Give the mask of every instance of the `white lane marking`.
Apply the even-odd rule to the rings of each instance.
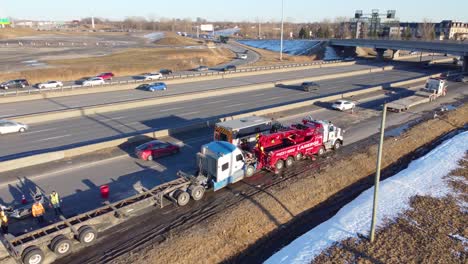
[[[119,116],[121,117],[116,117],[112,118],[108,117],[108,119],[106,116],[105,120],[101,120],[104,122],[108,121],[112,121],[122,119],[127,117],[125,116]]]
[[[28,131],[25,133],[23,134],[26,135],[38,133],[41,133],[42,132],[55,130],[58,128],[48,128],[50,129],[45,129],[33,131]]]
[[[71,136],[71,134],[67,134],[67,135],[58,136],[54,137],[46,138],[38,140],[32,141],[33,142],[39,142],[46,141],[54,139],[62,138],[66,137]]]
[[[274,97],[262,100],[260,101],[270,101],[282,98],[284,98],[284,96],[277,96],[279,97]]]
[[[221,102],[225,102],[229,100],[216,100],[218,101],[214,101],[205,103],[203,104],[213,104]]]
[[[184,115],[188,115],[200,113],[200,111],[192,111],[194,112],[190,112],[179,114],[179,115],[183,116]]]
[[[245,105],[245,103],[239,103],[237,104],[230,105],[228,106],[224,106],[225,108],[234,107],[238,106]]]
[[[171,108],[160,110],[158,111],[160,112],[165,112],[175,110],[181,109],[184,107],[173,107],[175,108]]]
[[[260,93],[260,94],[251,95],[251,97],[256,97],[266,95],[264,93]]]

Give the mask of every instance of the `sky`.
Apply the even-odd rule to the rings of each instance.
[[[281,17],[281,0],[134,0],[130,1],[126,0],[0,0],[0,17],[12,17],[18,19],[49,20],[70,20],[93,16],[119,20],[133,16],[161,18],[193,18],[200,17],[213,21],[279,21]],[[291,22],[311,22],[338,17],[353,17],[355,10],[362,10],[366,13],[370,13],[372,9],[379,9],[382,14],[390,9],[396,10],[396,15],[401,21],[416,22],[425,19],[436,22],[446,19],[468,22],[468,0],[395,0],[389,1],[379,0],[320,0],[284,0],[284,18]]]

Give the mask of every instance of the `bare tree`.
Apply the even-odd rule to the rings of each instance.
[[[420,23],[418,27],[418,31],[420,35],[423,40],[433,40],[435,37],[435,25],[430,20],[425,18],[422,23]]]

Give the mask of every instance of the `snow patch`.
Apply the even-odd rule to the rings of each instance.
[[[151,33],[144,35],[144,37],[151,40],[151,41],[155,41],[163,38],[164,37],[164,33],[162,32],[154,32],[152,33]]]
[[[320,41],[308,40],[283,40],[283,52],[288,54],[295,55],[305,55],[309,54],[310,50],[320,43]],[[238,40],[240,43],[257,48],[266,49],[271,51],[280,52],[280,40]]]
[[[468,132],[463,132],[444,142],[425,156],[411,162],[408,168],[381,182],[380,186],[377,216],[377,227],[382,228],[385,220],[393,221],[403,212],[410,209],[410,198],[416,195],[429,196],[439,198],[453,192],[443,178],[453,170],[459,167],[458,161],[462,159],[468,149]],[[361,234],[368,235],[371,222],[372,204],[374,187],[365,191],[354,200],[342,208],[335,216],[301,236],[269,258],[265,263],[269,264],[288,263],[309,263],[324,250],[336,243]]]

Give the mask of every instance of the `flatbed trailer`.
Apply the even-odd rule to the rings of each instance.
[[[146,208],[157,206],[161,208],[170,204],[184,205],[189,202],[190,196],[187,197],[187,192],[194,183],[191,179],[181,177],[172,181],[157,186],[149,190],[144,189],[141,193],[114,203],[105,202],[105,206],[66,219],[62,216],[60,221],[16,237],[9,234],[0,236],[5,249],[0,249],[0,263],[21,263],[31,264],[50,263],[56,259],[72,252],[73,247],[79,244],[86,246],[90,246],[96,239],[99,233],[104,231],[125,221],[132,216],[136,216],[138,212]]]

